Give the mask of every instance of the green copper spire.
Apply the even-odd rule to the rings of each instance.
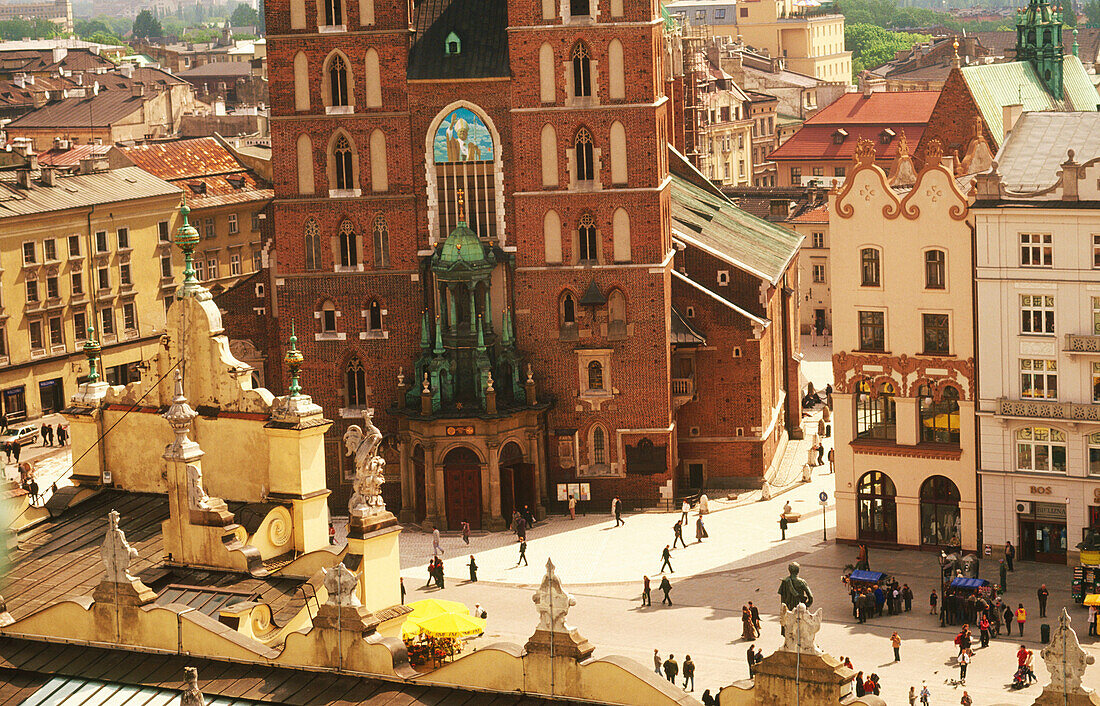
[[[512,323],[511,318],[511,308],[505,307],[502,317],[502,337],[501,341],[504,346],[509,347],[514,344]]]
[[[299,375],[301,366],[304,361],[304,357],[301,352],[297,349],[297,340],[294,323],[292,321],[292,334],[289,340],[290,348],[286,353],[284,359],[291,374],[289,392],[289,397],[298,397],[301,393],[301,389],[299,381]]]
[[[87,330],[87,339],[83,347],[83,351],[87,357],[89,367],[88,382],[94,384],[98,382],[99,377],[97,369],[96,361],[101,351],[100,343],[94,337],[94,328],[89,326]]]
[[[441,320],[438,314],[437,314],[435,322],[435,345],[433,351],[434,355],[442,355],[444,351],[442,340]]]
[[[423,349],[427,349],[431,347],[431,336],[428,321],[428,312],[426,308],[422,313],[420,331],[420,347]]]
[[[477,335],[477,349],[483,352],[486,348],[485,344],[482,315],[480,313],[477,318],[477,327],[476,331]]]
[[[187,222],[190,209],[185,202],[180,211],[183,221],[182,225],[177,229],[174,240],[175,244],[184,252],[185,262],[183,282],[176,292],[177,299],[195,295],[204,289],[195,277],[196,273],[193,262],[194,249],[200,240],[199,232]]]

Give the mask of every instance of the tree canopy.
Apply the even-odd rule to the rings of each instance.
[[[163,30],[160,23],[147,8],[141,11],[135,19],[132,28],[132,33],[135,38],[141,38],[158,37],[163,36]]]
[[[1088,0],[1090,1],[1082,5],[1082,10],[1087,18],[1088,27],[1100,27],[1100,0]]]
[[[62,35],[60,26],[52,21],[40,18],[34,19],[17,18],[0,22],[0,39],[7,40],[18,40],[26,38],[33,39],[44,39],[57,37]]]
[[[890,31],[876,25],[865,23],[845,23],[845,45],[847,50],[852,52],[853,77],[866,69],[876,68],[895,58],[896,52],[911,49],[915,44],[931,40],[931,35]]]
[[[1008,30],[1014,29],[1012,17],[996,21],[982,20],[960,20],[945,12],[915,7],[899,7],[896,0],[838,0],[839,7],[846,20],[846,24],[868,24],[891,30],[908,30],[941,26],[954,31],[965,31],[970,32]]]
[[[233,27],[238,27],[255,26],[258,22],[258,15],[256,11],[244,3],[239,3],[230,16],[230,21]]]

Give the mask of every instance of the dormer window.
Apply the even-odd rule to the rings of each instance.
[[[189,182],[188,186],[189,186],[194,194],[198,195],[202,195],[206,194],[206,182],[196,181],[194,182]]]
[[[449,56],[461,54],[461,41],[457,34],[451,31],[445,39],[444,53]]]
[[[879,135],[881,144],[885,145],[890,143],[892,139],[896,136],[896,132],[889,128],[885,128]]]
[[[836,130],[833,134],[833,142],[838,145],[843,143],[848,136],[848,133],[845,129],[841,128]]]

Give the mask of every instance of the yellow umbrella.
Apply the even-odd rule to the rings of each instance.
[[[412,640],[418,637],[421,633],[421,629],[418,622],[415,619],[409,618],[402,624],[402,640]]]
[[[486,622],[485,619],[453,613],[444,613],[431,618],[418,621],[421,630],[428,635],[439,638],[457,638],[475,636],[484,632]]]
[[[469,615],[469,608],[464,604],[459,602],[439,599],[423,599],[408,604],[413,610],[409,617],[418,621],[444,614],[456,614]]]

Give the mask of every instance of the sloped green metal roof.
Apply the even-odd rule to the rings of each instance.
[[[673,228],[674,236],[690,243],[755,276],[776,284],[799,249],[803,236],[795,232],[752,215],[738,208],[733,202],[716,190],[707,189],[674,172],[672,176],[671,193]],[[673,169],[690,168],[698,178],[702,177],[681,155],[670,148],[670,152],[681,161]]]
[[[465,223],[459,223],[444,242],[440,258],[443,262],[450,263],[461,261],[472,263],[477,263],[485,260],[485,250],[477,236]]]
[[[1024,112],[1041,111],[1095,111],[1100,103],[1100,96],[1077,56],[1069,55],[1063,58],[1063,100],[1057,100],[1046,91],[1030,62],[1022,61],[993,64],[982,64],[960,68],[960,72],[978,107],[986,124],[999,143],[1003,134],[1003,106],[1022,103]]]

